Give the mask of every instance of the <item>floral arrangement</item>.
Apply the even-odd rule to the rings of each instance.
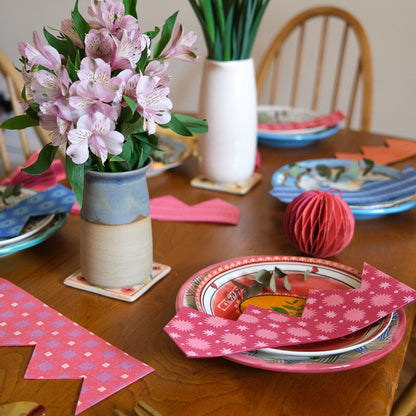
[[[219,61],[241,60],[250,58],[252,49],[259,26],[267,6],[270,0],[189,0],[202,27],[208,51],[208,58]]]
[[[172,103],[169,97],[168,59],[177,58],[190,62],[196,61],[197,57],[192,47],[197,36],[192,32],[185,34],[182,25],[176,23],[177,12],[168,18],[161,29],[143,32],[139,25],[136,12],[137,0],[92,0],[85,18],[79,13],[77,0],[70,19],[64,20],[56,36],[45,29],[43,31],[47,44],[43,45],[39,35],[35,32],[33,36],[33,45],[24,42],[18,43],[25,86],[21,94],[25,104],[25,114],[8,119],[1,127],[12,129],[19,129],[39,125],[50,132],[51,142],[41,150],[37,162],[25,169],[27,173],[38,174],[48,170],[60,146],[65,146],[67,175],[79,203],[82,203],[83,182],[85,173],[90,170],[116,172],[138,169],[146,164],[153,149],[157,149],[156,125],[168,128],[181,135],[186,136],[207,132],[207,123],[191,117],[172,113]]]

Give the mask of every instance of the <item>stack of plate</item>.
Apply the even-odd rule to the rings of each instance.
[[[50,215],[31,217],[19,235],[15,237],[0,239],[0,256],[6,255],[31,247],[40,243],[50,237],[59,229],[63,226],[67,218],[67,214],[50,214]],[[20,195],[11,197],[7,199],[7,204],[11,206],[16,204],[22,200],[34,195],[37,191],[22,187]],[[7,209],[7,207],[1,199],[0,202],[0,210]],[[4,191],[6,187],[4,186],[0,186],[0,191]]]
[[[262,105],[258,107],[258,120],[259,124],[258,133],[258,142],[264,144],[279,147],[293,148],[305,146],[332,135],[336,133],[339,129],[339,125],[337,124],[331,126],[321,125],[309,127],[302,127],[302,122],[314,120],[320,116],[314,111],[287,106],[278,106]],[[279,125],[287,124],[288,123],[295,123],[294,128],[288,129],[279,129]]]
[[[328,179],[319,175],[317,167],[321,165],[328,167],[333,173],[333,178],[340,169],[347,171],[350,166],[357,162],[345,159],[314,159],[283,166],[274,173],[271,180],[273,188],[270,193],[283,202],[289,203],[297,196],[306,191],[315,189],[328,190],[341,190],[340,195],[349,205],[356,219],[368,219],[408,210],[416,206],[416,170],[407,166],[402,173],[396,169],[375,164],[370,173],[356,177],[350,177],[346,174],[335,180]],[[364,173],[365,163],[361,162],[360,169]],[[293,166],[297,167],[296,174],[293,173]]]
[[[187,280],[178,293],[176,301],[176,309],[185,306],[213,315],[236,320],[240,314],[241,290],[232,282],[247,283],[247,277],[262,269],[272,270],[277,267],[290,275],[301,274],[308,270],[309,275],[306,281],[291,290],[290,295],[305,297],[309,289],[359,288],[361,280],[357,270],[341,264],[321,259],[283,256],[256,256],[230,260],[210,266],[197,273]],[[403,310],[399,310],[369,326],[342,338],[276,349],[271,348],[224,356],[229,360],[242,364],[274,371],[295,372],[330,372],[359,367],[375,361],[390,352],[400,341],[405,329],[406,322]]]
[[[158,136],[158,148],[161,150],[154,150],[151,155],[153,162],[146,175],[148,177],[153,177],[180,165],[192,155],[192,139],[181,139],[174,137],[162,136]]]

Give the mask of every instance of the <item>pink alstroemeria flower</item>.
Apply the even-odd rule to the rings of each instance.
[[[89,33],[85,37],[85,49],[87,57],[94,59],[99,58],[103,60],[108,63],[111,62],[112,57],[114,54],[115,48],[116,46],[113,39],[111,35],[107,29],[103,29],[97,30],[92,28]]]
[[[67,95],[71,81],[65,68],[61,68],[58,76],[48,70],[40,70],[34,73],[30,84],[30,88],[35,102],[40,103],[51,101],[55,101],[62,97]]]
[[[70,144],[66,150],[67,155],[71,157],[74,163],[81,164],[87,162],[89,155],[89,149],[94,154],[101,159],[102,163],[106,161],[109,153],[115,155],[121,153],[124,140],[124,136],[119,132],[115,131],[115,123],[102,113],[95,113],[91,115],[87,114],[82,116],[78,121],[76,129],[71,130],[68,134],[68,140]]]
[[[144,127],[150,134],[154,134],[156,130],[156,123],[164,125],[169,122],[171,118],[170,111],[172,108],[172,103],[168,96],[169,92],[169,88],[163,85],[159,84],[159,77],[150,77],[145,75],[137,74],[132,77],[127,83],[124,93],[138,103],[137,111],[145,118]]]
[[[159,84],[163,85],[167,85],[168,84],[170,80],[170,76],[166,73],[167,67],[168,69],[169,63],[166,61],[162,61],[154,60],[149,63],[146,67],[143,74],[152,77],[158,77],[159,79]]]
[[[112,120],[116,120],[118,116],[118,107],[109,104],[120,101],[120,88],[122,87],[123,81],[121,77],[111,77],[111,68],[109,64],[100,59],[92,59],[87,57],[82,60],[80,69],[77,73],[79,80],[73,83],[70,88],[70,94],[69,103],[73,108],[78,110],[83,114],[96,111],[103,113]]]
[[[80,38],[78,34],[75,30],[71,19],[66,19],[61,22],[61,32],[66,36],[73,42],[75,46],[81,49],[85,48],[84,47],[83,43]]]
[[[112,69],[135,69],[143,51],[150,46],[150,40],[147,35],[143,34],[141,30],[137,29],[129,32],[122,30],[121,39],[113,38],[116,45],[112,59]]]
[[[172,37],[173,37],[171,45],[160,57],[161,60],[172,58],[174,57],[188,62],[196,62],[198,57],[195,53],[192,47],[196,41],[197,37],[195,33],[191,31],[184,35],[183,34],[183,28],[181,24],[177,24],[174,29]]]
[[[107,28],[112,34],[116,34],[121,29],[130,30],[137,26],[137,19],[129,15],[125,15],[125,9],[123,3],[118,2],[114,2],[111,0],[97,0],[95,1],[91,1],[91,5],[88,9],[88,13],[90,17],[86,17],[86,20],[92,28]]]
[[[37,32],[33,32],[33,41],[35,46],[30,45],[29,43],[23,42],[19,42],[18,46],[19,52],[22,57],[27,59],[27,64],[30,69],[38,65],[40,65],[48,69],[55,71],[59,70],[62,64],[61,57],[59,53],[56,49],[49,45],[43,45],[39,36]]]

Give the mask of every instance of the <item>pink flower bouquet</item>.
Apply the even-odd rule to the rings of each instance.
[[[37,162],[25,169],[27,173],[40,174],[49,168],[60,146],[65,146],[67,175],[80,204],[82,204],[83,176],[89,170],[113,172],[126,171],[140,168],[146,163],[153,149],[157,147],[156,125],[168,128],[183,136],[206,132],[207,126],[206,122],[187,116],[172,113],[172,103],[169,96],[168,60],[175,57],[190,62],[198,59],[192,47],[197,37],[192,31],[184,35],[182,26],[176,23],[177,12],[166,20],[162,30],[142,31],[137,20],[136,9],[137,0],[125,0],[121,2],[110,0],[92,0],[85,18],[79,13],[77,0],[70,20],[64,20],[56,37],[44,28],[44,35],[47,41],[45,46],[36,31],[33,36],[33,45],[23,42],[19,44],[25,86],[22,92],[22,97],[25,103],[25,114],[10,119],[3,123],[2,128],[19,129],[39,125],[50,132],[51,142],[41,150]]]

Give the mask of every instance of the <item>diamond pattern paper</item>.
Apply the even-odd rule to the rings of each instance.
[[[76,415],[116,392],[153,371],[150,367],[125,353],[54,310],[36,298],[6,280],[0,278],[0,346],[19,346],[34,345],[35,349],[26,371],[25,378],[30,379],[83,379],[80,395],[76,408]]]
[[[230,320],[214,316],[186,307],[181,308],[172,320],[165,326],[165,330],[188,357],[208,357],[223,356],[260,349],[322,341],[341,337],[365,327],[416,300],[416,291],[368,264],[364,264],[360,289],[310,290],[306,302],[302,317],[297,317],[283,314],[251,305],[241,314],[237,321]]]

